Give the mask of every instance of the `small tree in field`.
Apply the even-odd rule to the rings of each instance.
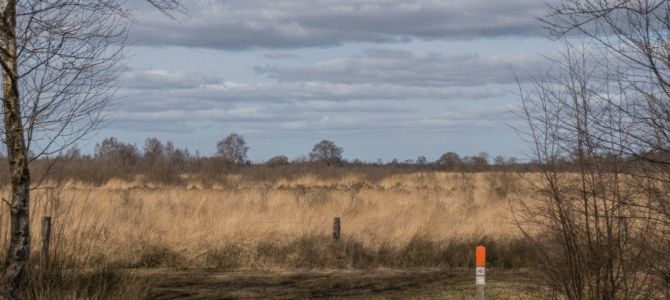
[[[343,150],[341,147],[337,147],[333,142],[324,140],[319,143],[315,145],[311,152],[309,153],[310,159],[315,162],[320,162],[328,164],[328,165],[340,163]]]
[[[246,142],[244,141],[243,136],[233,133],[224,140],[217,142],[217,155],[235,163],[240,164],[244,163],[246,159],[246,154],[250,147],[245,147]]]
[[[444,154],[434,163],[438,166],[439,169],[450,171],[455,171],[459,168],[461,164],[461,160],[458,154],[457,154],[453,152],[448,152]]]

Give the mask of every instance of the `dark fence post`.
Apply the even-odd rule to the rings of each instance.
[[[41,233],[42,241],[42,247],[40,255],[42,269],[47,269],[49,266],[49,262],[50,258],[49,255],[49,251],[51,231],[51,217],[42,217],[42,229]]]
[[[338,217],[334,217],[333,222],[333,237],[335,241],[338,241],[340,237],[340,218]]]

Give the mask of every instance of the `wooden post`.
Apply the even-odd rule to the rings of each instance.
[[[42,269],[46,270],[49,266],[49,250],[51,231],[51,217],[42,217],[42,229],[41,233],[42,241],[42,247],[40,255]]]
[[[332,232],[334,240],[337,241],[339,240],[340,236],[340,218],[338,217],[334,217],[333,222],[333,232]]]

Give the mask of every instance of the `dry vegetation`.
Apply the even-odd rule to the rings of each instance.
[[[53,171],[31,195],[31,214],[33,243],[30,266],[33,271],[27,286],[32,299],[148,299],[152,294],[150,284],[121,275],[117,270],[145,268],[240,270],[333,269],[367,270],[379,268],[432,268],[445,269],[474,267],[474,248],[479,245],[487,246],[487,267],[495,269],[537,268],[539,259],[536,250],[515,225],[510,205],[522,200],[528,203],[539,203],[540,196],[533,193],[528,180],[536,180],[542,173],[512,172],[508,167],[486,172],[454,172],[434,171],[429,168],[363,165],[351,167],[313,164],[291,164],[282,166],[219,164],[202,163],[189,174],[168,164],[121,176],[114,173],[113,164],[85,159],[54,166]],[[40,219],[51,215],[53,224],[51,272],[43,272],[38,266],[40,243]],[[7,246],[9,221],[7,207],[3,206],[0,212],[0,230],[3,248]],[[331,235],[333,217],[341,217],[343,236],[335,243]],[[40,160],[31,167],[38,179],[46,174],[46,162]],[[10,193],[9,184],[2,188],[2,197],[7,199]],[[575,174],[562,173],[568,182]],[[154,172],[172,170],[159,176]]]
[[[474,266],[474,248],[481,243],[487,247],[489,266],[496,268],[514,268],[534,266],[535,256],[529,243],[517,238],[518,233],[510,222],[506,199],[523,191],[522,180],[515,179],[511,173],[463,173],[403,170],[384,166],[351,168],[314,165],[310,168],[293,165],[278,167],[257,166],[243,167],[227,175],[199,174],[173,174],[170,182],[149,172],[136,175],[132,181],[114,176],[92,176],[79,170],[86,162],[65,164],[31,193],[31,226],[33,243],[30,266],[32,270],[38,270],[41,216],[51,216],[53,224],[51,268],[61,275],[44,276],[45,272],[35,272],[28,285],[33,299],[68,298],[67,293],[77,294],[79,299],[114,298],[119,299],[132,295],[138,299],[149,297],[148,288],[118,275],[114,270],[145,267],[239,269],[341,268],[352,269],[433,267],[442,268]],[[0,212],[2,247],[8,244],[9,221],[7,207],[3,206]],[[331,235],[333,217],[341,217],[342,236],[336,244]],[[92,288],[93,283],[77,279],[90,276],[91,271],[110,286],[106,288]],[[36,183],[46,171],[39,162],[32,165]],[[11,186],[5,185],[1,194],[6,200]],[[48,285],[60,287],[50,290]]]
[[[199,182],[190,181],[184,174],[185,187],[162,187],[149,183],[145,186],[140,178],[132,182],[113,179],[100,187],[70,180],[60,188],[37,189],[33,195],[33,236],[39,236],[39,221],[43,215],[53,216],[56,235],[55,263],[67,263],[61,259],[76,257],[78,262],[93,265],[106,264],[123,267],[184,267],[253,268],[316,267],[365,268],[378,267],[464,267],[473,265],[472,247],[485,241],[500,249],[490,251],[489,262],[496,267],[516,267],[532,265],[532,257],[518,257],[518,251],[527,251],[525,243],[506,238],[519,235],[509,220],[508,204],[501,196],[493,174],[460,174],[440,172],[394,175],[374,183],[367,181],[355,173],[336,180],[324,180],[309,176],[273,182],[247,183],[232,175],[225,178],[226,185],[215,183],[209,187]],[[334,245],[330,236],[333,217],[342,217],[342,238],[339,244]],[[7,225],[6,208],[3,212],[3,229]],[[40,249],[38,241],[33,249]],[[84,246],[72,249],[78,243]],[[3,189],[4,197],[10,192]]]

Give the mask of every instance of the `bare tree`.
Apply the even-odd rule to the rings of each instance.
[[[590,117],[594,131],[613,131],[620,137],[616,139],[598,139],[598,153],[591,156],[587,159],[609,161],[621,159],[626,167],[623,171],[636,179],[637,189],[648,198],[646,205],[636,204],[638,209],[648,211],[647,221],[653,224],[655,236],[648,239],[649,245],[658,243],[659,247],[650,247],[646,262],[658,279],[657,286],[670,300],[670,244],[668,238],[670,234],[670,194],[666,188],[670,183],[665,176],[641,178],[645,174],[670,174],[670,85],[670,9],[670,2],[658,0],[621,0],[617,1],[597,0],[566,1],[555,7],[550,7],[552,13],[542,20],[555,37],[562,38],[575,34],[589,38],[595,48],[607,53],[612,59],[602,57],[597,59],[605,70],[599,79],[605,82],[614,82],[606,94],[615,94],[615,97],[599,100],[607,103],[609,109],[623,116],[631,126],[621,127],[612,125],[606,120],[595,118],[589,113],[583,115]],[[583,160],[584,152],[576,152],[572,156]]]
[[[541,170],[539,174],[525,174],[527,181],[537,193],[536,204],[519,200],[517,211],[522,220],[518,224],[526,236],[534,242],[544,257],[542,269],[554,296],[561,295],[569,299],[651,299],[656,289],[650,289],[649,269],[637,262],[649,252],[644,245],[655,227],[643,216],[650,211],[639,210],[640,201],[630,187],[631,183],[619,174],[627,172],[622,163],[622,154],[627,140],[620,133],[632,130],[630,120],[621,111],[614,109],[611,92],[623,83],[606,77],[608,53],[597,53],[587,40],[577,47],[563,38],[564,50],[562,59],[553,60],[556,71],[550,70],[537,78],[532,78],[533,89],[525,95],[518,80],[523,114],[529,125],[529,131],[523,132],[532,150],[531,156],[538,164]],[[627,228],[635,247],[628,247],[624,253],[618,222],[623,217],[634,219],[636,224]],[[565,159],[572,152],[577,174],[563,173]],[[612,151],[611,160],[601,160],[605,147]]]
[[[74,0],[52,1],[30,0],[3,0],[0,16],[0,64],[2,68],[4,125],[0,130],[4,136],[3,141],[7,146],[9,167],[12,178],[12,194],[10,206],[11,230],[10,242],[0,278],[0,299],[21,299],[21,288],[26,272],[26,265],[30,251],[29,205],[31,176],[29,170],[29,163],[40,156],[58,153],[79,139],[96,130],[110,116],[101,113],[113,101],[115,81],[120,73],[119,63],[123,60],[126,34],[129,28],[120,22],[131,19],[131,14],[116,0]],[[177,8],[177,0],[147,0],[163,12]],[[33,158],[27,155],[31,149],[38,149]],[[42,141],[41,145],[32,142]]]
[[[246,143],[243,137],[235,133],[233,133],[224,140],[217,142],[217,155],[235,163],[240,164],[244,163],[246,159],[246,154],[250,147],[245,147]]]
[[[95,149],[94,156],[96,159],[109,160],[115,160],[124,166],[134,165],[138,162],[140,157],[139,153],[137,149],[134,145],[126,144],[119,142],[116,138],[113,137],[105,139],[101,144],[96,144]]]
[[[105,139],[101,144],[96,144],[94,154],[94,158],[104,161],[106,167],[110,167],[109,171],[126,180],[134,180],[133,169],[140,161],[141,156],[135,145],[125,144],[118,141],[115,137]]]
[[[155,137],[153,138],[148,138],[145,140],[144,153],[144,159],[146,163],[150,166],[154,164],[158,160],[164,158],[165,152],[165,148],[160,140]]]
[[[497,165],[501,165],[501,166],[505,164],[505,160],[503,156],[499,155],[494,158],[494,164]]]
[[[341,147],[337,147],[332,141],[324,140],[319,143],[315,145],[309,155],[311,161],[327,163],[328,165],[335,164],[339,164],[341,160],[341,157],[343,150]]]
[[[77,144],[75,144],[66,152],[65,157],[66,159],[71,160],[76,160],[81,158],[81,151],[78,147]]]
[[[471,157],[473,166],[473,170],[476,171],[480,172],[488,170],[489,164],[488,165],[487,155],[483,156],[480,154],[479,156],[475,156]]]
[[[188,149],[186,148],[183,150],[179,149],[175,149],[171,141],[166,142],[165,152],[166,158],[170,164],[175,166],[176,168],[181,170],[186,164],[189,159]]]
[[[310,160],[309,159],[306,155],[300,155],[292,160],[292,163],[297,164],[301,164],[306,163]]]

